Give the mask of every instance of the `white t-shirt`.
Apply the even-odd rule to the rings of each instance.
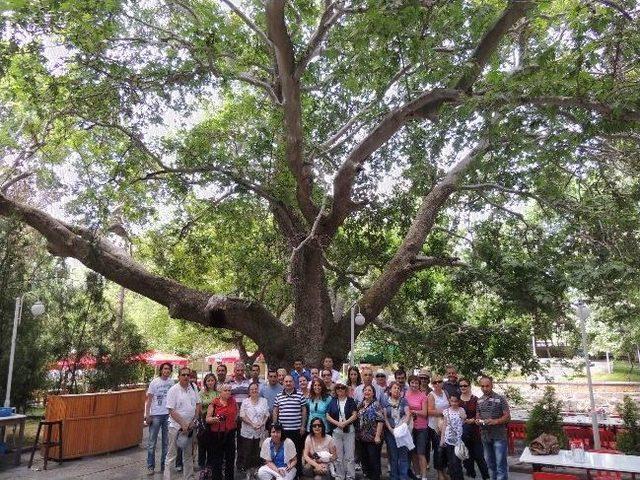
[[[168,390],[167,396],[166,407],[173,410],[180,415],[185,422],[189,422],[194,418],[197,404],[201,403],[198,393],[189,383],[185,390],[178,382]],[[178,429],[181,427],[170,415],[169,420],[169,427]]]
[[[269,416],[269,410],[267,400],[261,396],[255,405],[250,398],[244,400],[240,408],[240,416],[245,417],[254,423],[263,423]],[[252,439],[261,438],[263,432],[265,431],[264,426],[260,429],[255,429],[245,422],[242,422],[240,433],[242,437]]]
[[[174,385],[175,381],[169,377],[165,380],[161,377],[157,377],[150,382],[147,393],[152,395],[149,414],[152,415],[166,415],[168,412],[166,405],[167,394],[170,388]]]

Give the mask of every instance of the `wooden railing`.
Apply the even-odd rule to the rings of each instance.
[[[138,445],[142,441],[145,394],[145,389],[138,389],[114,392],[71,395],[48,396],[45,414],[45,420],[63,420],[62,434],[63,446],[62,458],[66,459],[111,452]],[[49,451],[50,458],[58,458],[59,446]],[[57,441],[57,429],[53,429],[52,440]]]

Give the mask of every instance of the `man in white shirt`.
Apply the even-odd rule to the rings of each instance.
[[[384,392],[384,389],[377,384],[373,382],[373,372],[372,368],[368,366],[363,366],[360,371],[361,372],[362,384],[356,387],[354,393],[354,399],[358,405],[363,401],[364,397],[363,391],[365,386],[372,385],[374,389],[376,397],[380,404],[384,406],[386,396]]]
[[[192,444],[195,437],[194,432],[195,421],[201,414],[201,404],[198,393],[188,380],[191,370],[187,367],[182,367],[179,373],[179,382],[170,388],[168,392],[166,405],[169,412],[169,444],[163,480],[171,480],[178,448],[180,446],[183,452],[183,469],[184,478],[190,480],[194,479],[192,451]]]
[[[147,392],[147,400],[145,406],[145,424],[149,426],[149,437],[147,449],[147,467],[149,475],[153,475],[155,468],[155,453],[158,435],[161,430],[162,433],[161,446],[161,470],[164,470],[165,460],[167,455],[168,441],[168,422],[169,416],[166,404],[167,393],[174,384],[174,380],[170,378],[172,371],[172,365],[169,363],[163,363],[160,367],[160,376],[150,382]]]
[[[340,378],[340,372],[334,369],[333,367],[334,363],[332,358],[330,357],[325,357],[323,360],[323,368],[331,371],[332,375],[331,381],[335,384]]]

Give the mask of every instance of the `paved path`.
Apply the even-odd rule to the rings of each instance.
[[[66,461],[59,465],[54,461],[48,462],[48,471],[42,471],[43,462],[41,456],[37,453],[34,461],[34,465],[31,470],[26,467],[30,454],[24,454],[22,458],[22,465],[18,467],[9,467],[6,462],[0,464],[0,480],[17,480],[21,479],[56,480],[78,479],[99,480],[134,480],[141,479],[158,480],[162,478],[159,472],[153,476],[147,476],[145,467],[146,457],[145,438],[142,445],[114,453]],[[511,470],[509,480],[530,480],[531,476],[527,468],[516,466],[518,472]],[[428,476],[429,480],[436,480],[435,470],[431,469]],[[509,461],[517,463],[517,457],[512,457]],[[245,480],[238,476],[236,480]],[[147,432],[145,428],[145,437]]]

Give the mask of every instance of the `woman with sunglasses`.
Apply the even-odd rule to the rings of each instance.
[[[208,373],[203,380],[203,388],[200,392],[199,395],[202,406],[202,420],[206,421],[206,416],[209,406],[214,399],[218,397],[219,393],[217,390],[217,382],[216,375],[212,373]],[[207,456],[209,440],[209,431],[208,429],[202,432],[198,432],[198,465],[200,469],[204,469],[209,462],[207,460]]]
[[[325,383],[319,379],[314,379],[311,383],[309,395],[307,402],[308,419],[307,430],[311,434],[311,424],[314,419],[319,419],[325,424],[325,431],[327,428],[326,413],[332,398],[328,393]]]
[[[225,384],[220,388],[219,396],[212,401],[207,410],[206,423],[210,425],[209,441],[209,450],[207,455],[212,472],[213,480],[222,480],[222,469],[224,464],[224,480],[234,480],[234,474],[236,439],[236,420],[238,413],[237,405],[234,399],[231,395],[231,384]]]
[[[429,414],[428,421],[429,443],[433,452],[433,465],[437,472],[438,480],[446,480],[445,467],[446,467],[440,446],[440,441],[441,429],[440,425],[443,421],[443,411],[449,407],[449,402],[447,394],[443,389],[443,381],[442,376],[435,374],[432,378],[432,383],[433,391],[428,394],[428,410]]]
[[[476,476],[475,467],[474,463],[477,465],[483,480],[488,480],[490,476],[484,456],[479,427],[475,422],[477,407],[478,397],[471,393],[471,383],[468,379],[463,377],[459,381],[459,386],[461,390],[460,405],[466,413],[466,419],[463,428],[462,440],[467,447],[470,457],[462,462],[467,476],[474,479]]]
[[[306,438],[303,453],[304,465],[303,472],[303,476],[308,477],[313,477],[314,480],[330,480],[333,475],[332,468],[332,463],[337,459],[335,442],[331,436],[326,434],[326,430],[325,423],[319,418],[314,418],[310,424],[311,432]]]
[[[409,406],[405,398],[401,397],[401,386],[397,381],[391,381],[389,388],[389,394],[386,405],[383,411],[386,428],[384,434],[387,447],[389,465],[390,467],[390,480],[407,480],[408,476],[409,462],[409,452],[407,446],[398,446],[394,432],[394,429],[403,424],[408,424],[411,417]]]
[[[339,480],[355,480],[355,432],[353,424],[357,419],[357,406],[354,399],[347,395],[348,388],[343,382],[337,381],[335,388],[336,397],[332,399],[328,407],[326,418],[329,424],[330,432],[333,437],[336,447],[337,454],[336,471],[335,478]]]
[[[359,370],[356,366],[352,366],[348,368],[347,376],[347,380],[346,385],[348,388],[348,393],[347,391],[349,397],[354,398],[355,390],[362,382],[361,375]]]

